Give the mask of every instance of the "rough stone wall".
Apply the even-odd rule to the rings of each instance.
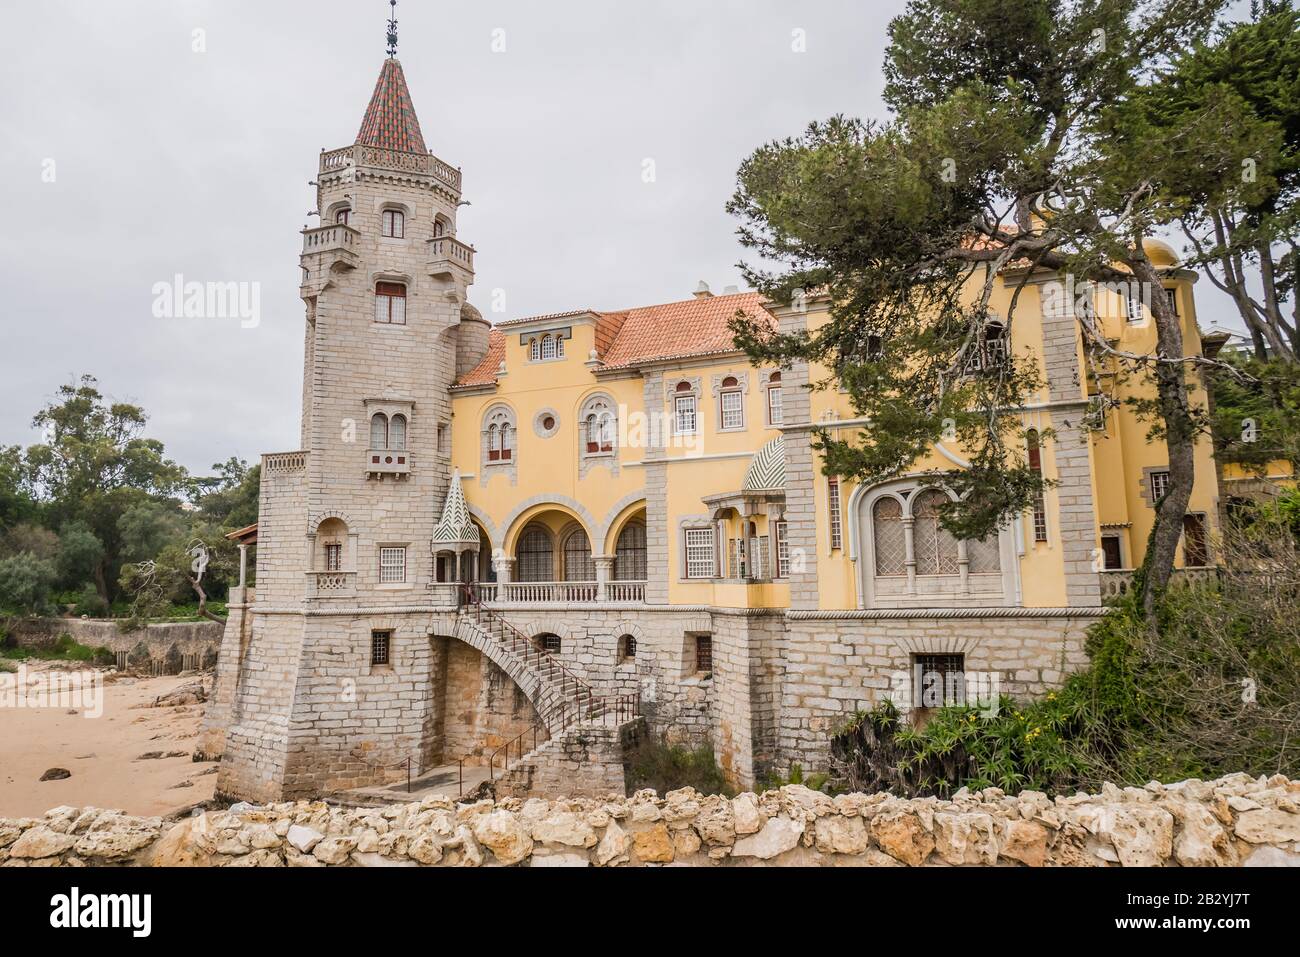
[[[470,765],[485,764],[495,750],[509,743],[539,722],[536,710],[523,692],[498,666],[471,647],[455,639],[437,638],[446,648],[447,663],[443,688],[439,698],[445,717],[443,760],[449,762],[464,758]],[[546,736],[544,730],[539,732],[542,741]]]
[[[227,621],[221,636],[220,652],[217,658],[213,689],[205,710],[195,757],[200,760],[218,760],[225,752],[226,728],[231,724],[233,704],[240,673],[251,637],[250,603],[254,599],[253,588],[231,588]]]
[[[940,613],[868,612],[790,616],[786,622],[785,674],[781,686],[779,763],[784,767],[797,760],[806,770],[826,767],[830,732],[857,710],[867,709],[884,700],[899,675],[909,675],[915,654],[964,653],[966,672],[996,673],[1000,693],[1021,697],[1038,696],[1061,684],[1067,674],[1086,665],[1085,630],[1097,617],[1084,612],[1060,618],[1028,609],[1009,609],[1002,617],[990,610],[980,610],[979,617]]]
[[[498,785],[498,795],[520,796],[565,794],[580,797],[598,797],[626,793],[624,762],[624,747],[627,742],[622,728],[610,727],[580,728],[558,735],[525,757],[524,761],[514,766]]]
[[[1107,784],[1100,794],[1050,798],[1037,791],[1008,796],[998,789],[957,793],[952,800],[902,799],[886,794],[829,796],[798,786],[729,798],[682,789],[659,798],[650,790],[627,797],[506,800],[459,804],[444,796],[386,808],[344,809],[320,803],[277,804],[240,812],[208,812],[174,823],[95,809],[55,808],[42,818],[0,819],[0,866],[508,866],[1019,866],[1300,866],[1300,782],[1238,774],[1216,780],[1120,789]]]
[[[189,657],[197,658],[200,667],[210,667],[215,663],[223,632],[223,625],[214,621],[191,622],[168,622],[149,624],[143,628],[122,632],[115,620],[68,618],[41,618],[37,619],[18,619],[11,627],[11,634],[20,646],[41,647],[50,645],[62,635],[67,634],[80,644],[93,648],[103,647],[114,652],[137,653],[142,645],[147,655],[147,661],[166,667]]]

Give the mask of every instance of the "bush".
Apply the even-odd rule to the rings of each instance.
[[[652,788],[661,795],[673,790],[689,786],[705,794],[735,794],[734,790],[729,787],[710,747],[704,746],[692,749],[682,745],[669,744],[665,736],[656,738],[646,735],[629,751],[625,759],[626,777],[629,790]]]
[[[1283,525],[1265,517],[1246,530],[1228,530],[1223,550],[1228,559],[1217,583],[1175,585],[1163,595],[1153,621],[1144,617],[1134,592],[1091,629],[1086,643],[1091,665],[1041,700],[1020,703],[1004,698],[994,713],[968,707],[938,709],[922,728],[911,727],[889,703],[857,716],[831,739],[833,771],[852,790],[887,790],[906,795],[949,795],[962,786],[1057,792],[1098,789],[1105,780],[1125,786],[1196,777],[1207,779],[1234,772],[1300,775],[1300,741],[1294,731],[1296,704],[1300,699],[1300,547]]]

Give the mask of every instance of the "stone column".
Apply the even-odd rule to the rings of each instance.
[[[783,430],[785,451],[786,493],[785,520],[787,524],[786,542],[790,558],[790,608],[795,609],[815,609],[819,607],[817,580],[817,550],[815,486],[816,480],[816,462],[811,443],[812,435],[811,394],[808,388],[810,374],[807,362],[799,361],[782,375],[783,395]],[[778,310],[779,329],[783,335],[807,328],[807,312],[791,308]],[[774,533],[770,543],[775,551],[776,541]]]
[[[643,460],[646,501],[646,541],[647,565],[646,604],[668,604],[668,595],[670,534],[667,501],[666,476],[667,468],[665,442],[667,428],[662,416],[665,403],[663,373],[653,373],[646,376],[643,387],[643,405],[648,424]]]
[[[594,560],[597,588],[597,601],[608,601],[607,586],[610,580],[615,558],[606,556],[596,556]]]
[[[1039,286],[1042,315],[1044,369],[1048,385],[1051,420],[1056,436],[1046,451],[1053,456],[1057,471],[1058,532],[1060,539],[1066,587],[1066,602],[1072,606],[1096,606],[1101,604],[1099,575],[1095,566],[1095,554],[1098,544],[1091,461],[1090,433],[1082,424],[1088,406],[1081,357],[1081,333],[1068,289],[1058,278]]]

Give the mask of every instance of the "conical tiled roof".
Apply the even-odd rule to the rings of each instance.
[[[392,150],[424,154],[428,152],[425,144],[400,62],[394,57],[384,61],[357,138],[357,144]]]
[[[435,545],[447,545],[478,544],[480,540],[479,532],[471,517],[463,492],[459,470],[455,469],[453,473],[441,516],[434,530],[433,541]]]
[[[785,454],[783,436],[778,436],[761,447],[755,454],[745,476],[742,490],[746,492],[771,491],[784,491],[786,483]]]

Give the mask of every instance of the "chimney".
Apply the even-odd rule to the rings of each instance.
[[[734,295],[739,294],[740,290],[738,285],[727,285],[724,289],[723,295]]]
[[[693,296],[697,299],[704,299],[711,298],[713,295],[707,283],[701,279]]]

